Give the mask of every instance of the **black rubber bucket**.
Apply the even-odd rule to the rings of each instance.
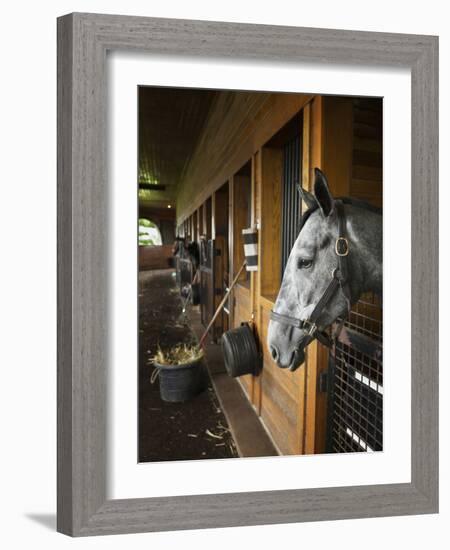
[[[200,304],[200,284],[198,283],[193,283],[191,286],[191,293],[192,305],[196,305]]]
[[[162,365],[154,362],[155,368],[159,373],[160,396],[163,401],[170,402],[184,402],[194,397],[205,389],[207,384],[206,374],[202,358],[190,363],[177,365]]]
[[[228,331],[222,335],[222,347],[225,365],[227,372],[231,377],[237,377],[248,374],[258,375],[260,368],[260,357],[254,335],[250,326],[246,323],[242,323],[240,327],[235,328]]]

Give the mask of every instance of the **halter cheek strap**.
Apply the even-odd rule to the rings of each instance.
[[[299,319],[278,313],[272,310],[270,314],[270,320],[307,331],[306,339],[302,341],[305,348],[312,340],[316,339],[328,347],[332,347],[332,339],[326,332],[318,330],[317,322],[324,309],[338,290],[341,289],[347,304],[348,313],[350,312],[351,304],[350,291],[348,281],[348,262],[349,246],[346,234],[346,221],[344,205],[341,200],[336,200],[335,203],[338,220],[338,237],[335,242],[335,253],[337,257],[337,267],[333,270],[331,279],[325,290],[308,319]],[[338,330],[342,327],[342,322]]]

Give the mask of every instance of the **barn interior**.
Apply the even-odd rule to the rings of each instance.
[[[151,299],[168,303],[175,296],[179,305],[184,302],[183,288],[197,282],[199,304],[190,303],[187,314],[189,330],[197,339],[208,325],[244,261],[244,228],[257,232],[256,271],[243,270],[224,305],[208,332],[205,354],[210,379],[209,396],[222,417],[210,419],[231,437],[217,448],[202,448],[200,458],[313,454],[329,452],[363,452],[383,450],[382,357],[369,354],[372,345],[382,348],[382,303],[372,294],[362,296],[345,323],[345,335],[356,336],[337,342],[341,352],[338,359],[316,340],[309,344],[305,364],[294,373],[277,367],[266,348],[267,328],[289,254],[297,236],[301,214],[305,207],[298,192],[298,185],[311,191],[316,166],[326,174],[334,196],[350,196],[382,208],[383,111],[381,98],[330,96],[287,93],[144,87],[139,87],[139,245],[140,309],[140,446],[168,415],[165,408],[155,422],[155,411],[151,411],[148,382],[151,374],[145,357],[156,343],[145,340],[145,335],[158,325]],[[252,372],[227,372],[222,349],[224,334],[247,323],[256,341],[260,365]],[[178,406],[179,418],[207,415],[198,398],[187,416],[185,403]],[[185,247],[174,257],[174,242],[178,239],[186,248],[188,243],[197,243],[199,252],[198,266]],[[177,312],[175,322],[166,326],[166,338],[183,339]],[[165,459],[151,451],[140,451],[141,461]],[[171,427],[164,424],[166,443]],[[170,307],[159,306],[160,317]],[[196,458],[188,452],[177,458]]]

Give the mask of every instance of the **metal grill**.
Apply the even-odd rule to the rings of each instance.
[[[328,391],[329,395],[327,446],[327,452],[360,452],[381,451],[383,447],[383,380],[382,357],[382,312],[380,304],[370,297],[359,301],[353,309],[341,332],[334,356],[330,354]]]
[[[288,258],[297,236],[299,224],[301,204],[298,188],[302,169],[301,164],[302,160],[301,151],[302,146],[300,134],[296,136],[285,144],[283,155],[283,187],[282,210],[282,240],[281,277],[283,275]]]

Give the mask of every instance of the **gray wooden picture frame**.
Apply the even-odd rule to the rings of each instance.
[[[380,516],[434,513],[438,511],[438,37],[377,33],[75,13],[58,18],[58,477],[57,530],[75,536],[283,523]],[[412,76],[412,381],[411,408],[412,430],[412,478],[411,483],[136,499],[107,500],[106,443],[106,391],[108,363],[107,240],[108,217],[106,139],[106,54],[108,50],[129,50],[160,54],[257,59],[277,61],[400,67],[410,68]]]

